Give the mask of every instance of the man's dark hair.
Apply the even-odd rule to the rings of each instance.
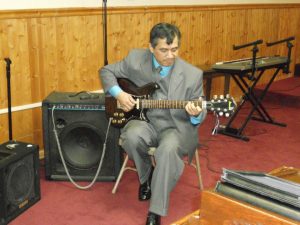
[[[151,30],[150,35],[150,42],[152,47],[154,48],[156,47],[158,43],[158,39],[166,39],[166,43],[169,45],[173,43],[174,38],[177,37],[178,39],[178,46],[180,46],[181,34],[181,33],[177,26],[167,23],[158,23],[160,24],[156,24]]]

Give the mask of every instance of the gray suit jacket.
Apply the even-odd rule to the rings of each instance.
[[[126,58],[119,62],[105,66],[99,72],[105,93],[114,85],[118,85],[116,78],[126,78],[130,80],[140,87],[151,82],[155,82],[155,78],[153,75],[153,69],[152,54],[150,50],[142,49],[135,49],[130,52]],[[171,74],[168,95],[168,99],[173,100],[193,100],[197,99],[201,96],[203,96],[203,72],[199,69],[186,62],[182,58],[177,57]],[[185,110],[171,109],[170,113],[178,131],[182,137],[183,148],[185,148],[189,154],[189,158],[192,159],[193,155],[198,143],[198,126],[193,125],[190,121],[190,117]],[[203,111],[201,117],[201,123],[206,115],[206,111]]]

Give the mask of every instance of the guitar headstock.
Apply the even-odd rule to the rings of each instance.
[[[228,117],[233,113],[237,106],[237,105],[233,98],[228,93],[225,97],[222,95],[219,96],[219,97],[216,95],[213,96],[213,100],[212,98],[211,101],[207,101],[206,106],[207,109],[216,113],[220,116],[223,116]]]

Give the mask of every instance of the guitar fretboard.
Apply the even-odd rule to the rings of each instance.
[[[146,99],[148,100],[140,100],[139,104],[139,108],[144,108],[148,109],[152,108],[161,109],[182,109],[191,101],[174,100],[152,100]],[[202,101],[196,100],[197,101],[192,101],[193,102],[195,106],[202,106]]]

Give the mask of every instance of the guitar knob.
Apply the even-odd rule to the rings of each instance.
[[[116,124],[117,120],[115,119],[113,119],[112,122],[114,124]]]
[[[225,113],[225,117],[229,118],[228,117],[231,115],[229,113]]]
[[[226,98],[229,99],[230,98],[230,94],[226,94]]]
[[[118,120],[118,124],[122,124],[122,120]]]
[[[118,112],[114,112],[114,114],[112,114],[116,117],[118,117],[119,113]]]
[[[217,95],[213,95],[213,99],[217,99],[218,98]]]
[[[124,117],[124,113],[122,112],[120,113],[119,114],[120,117]]]
[[[224,95],[220,95],[220,99],[224,99]]]
[[[221,111],[219,112],[219,116],[223,116],[224,113]]]

